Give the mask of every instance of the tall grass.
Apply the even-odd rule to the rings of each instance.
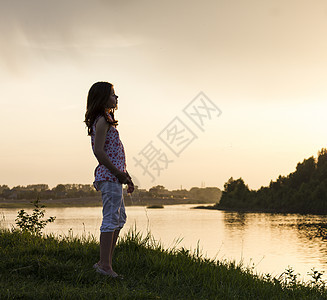
[[[124,275],[125,279],[121,280],[109,278],[95,272],[92,266],[99,259],[99,245],[94,236],[75,237],[71,232],[66,236],[45,235],[39,236],[16,230],[0,229],[0,299],[327,299],[327,294],[323,285],[297,282],[296,278],[288,275],[288,280],[272,278],[268,275],[262,276],[255,274],[252,270],[234,262],[223,262],[211,260],[203,257],[199,248],[193,251],[183,248],[172,247],[168,249],[164,249],[160,242],[156,241],[150,233],[143,235],[134,228],[121,237],[115,251],[114,260],[114,269],[119,273]]]

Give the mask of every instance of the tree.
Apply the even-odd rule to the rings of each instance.
[[[300,187],[302,183],[308,182],[312,179],[311,178],[315,172],[316,168],[316,162],[313,156],[308,159],[304,159],[302,163],[298,163],[295,172],[290,174],[289,179],[290,177],[290,185],[291,187],[296,189]]]
[[[156,185],[158,186],[155,186],[149,189],[149,192],[152,197],[161,197],[170,195],[170,191],[168,191],[165,187],[161,185]]]
[[[66,191],[66,187],[62,184],[58,184],[54,189],[54,190],[56,193],[65,192]]]

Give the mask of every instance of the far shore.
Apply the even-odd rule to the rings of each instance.
[[[245,208],[247,209],[237,208],[233,208],[217,207],[214,205],[200,205],[202,206],[197,206],[193,208],[196,209],[203,209],[216,210],[232,212],[247,213],[284,213],[279,211],[270,209],[271,210],[266,209],[264,210]]]
[[[193,207],[193,209],[203,209],[216,210],[229,212],[246,213],[262,213],[281,214],[292,214],[311,215],[327,215],[325,214],[310,213],[302,212],[298,212],[282,210],[271,209],[243,208],[231,208],[221,207],[217,207],[214,205],[203,205],[199,206]]]
[[[206,201],[197,199],[193,199],[187,198],[188,199],[160,198],[138,198],[128,195],[124,195],[125,206],[139,206],[162,205],[167,205],[190,204],[212,204],[212,201]],[[75,198],[53,199],[40,199],[40,204],[46,207],[101,207],[102,203],[101,196],[95,196],[93,197]],[[11,200],[7,199],[0,199],[0,208],[33,208],[33,200],[27,199],[15,199]]]

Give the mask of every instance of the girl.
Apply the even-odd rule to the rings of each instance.
[[[127,192],[131,194],[134,190],[134,185],[131,178],[126,169],[125,155],[124,148],[116,128],[118,124],[114,116],[114,110],[117,109],[118,97],[115,92],[112,84],[107,82],[96,82],[89,90],[87,101],[87,108],[85,116],[85,122],[88,128],[88,134],[91,138],[92,149],[99,163],[95,170],[95,178],[93,185],[97,191],[101,191],[103,207],[103,218],[100,230],[100,261],[93,266],[97,272],[112,277],[120,276],[112,269],[112,257],[119,233],[126,221],[124,201],[122,190],[122,184],[128,184]]]

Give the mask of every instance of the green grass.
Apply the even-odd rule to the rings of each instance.
[[[317,286],[310,287],[303,284],[256,275],[252,271],[232,262],[219,262],[203,258],[199,250],[192,252],[183,248],[164,249],[158,242],[154,241],[150,234],[144,237],[134,229],[120,239],[114,255],[114,269],[125,276],[123,281],[106,277],[95,272],[92,266],[99,259],[99,245],[93,236],[77,238],[71,234],[64,237],[59,237],[52,235],[42,237],[16,231],[0,229],[0,299],[311,299],[327,299],[326,290]]]

